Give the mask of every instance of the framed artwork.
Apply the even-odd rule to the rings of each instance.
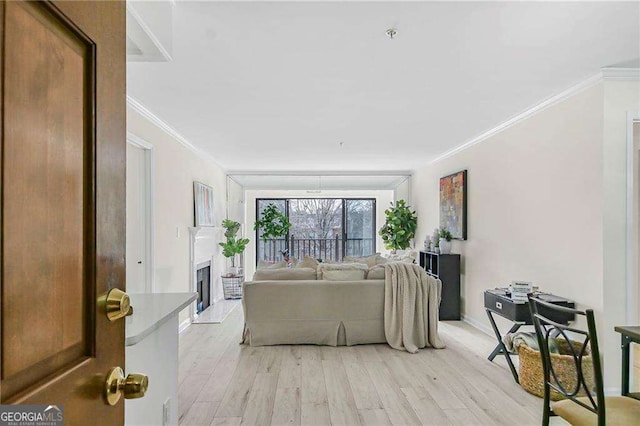
[[[198,227],[206,226],[211,227],[215,226],[214,215],[214,197],[213,188],[198,182],[194,182],[194,204],[195,226]]]
[[[440,178],[440,189],[439,193],[440,207],[440,227],[448,229],[451,233],[454,239],[467,240],[467,169],[459,172]]]

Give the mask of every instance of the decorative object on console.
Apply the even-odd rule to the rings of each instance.
[[[393,251],[398,250],[404,250],[410,247],[417,228],[417,217],[416,212],[411,210],[404,200],[398,200],[395,205],[391,202],[391,207],[385,210],[385,223],[378,232],[383,239],[386,248]]]
[[[287,216],[279,210],[275,204],[271,203],[260,213],[260,219],[255,222],[254,229],[262,234],[258,236],[264,241],[265,245],[270,240],[272,244],[275,253],[276,239],[284,237],[288,234],[291,224]],[[265,260],[267,255],[267,250],[264,250]]]
[[[431,249],[431,238],[428,234],[425,238],[423,248],[424,251],[430,251]]]
[[[202,227],[204,226],[211,227],[215,226],[214,215],[214,197],[213,188],[198,182],[194,182],[194,211],[195,227]]]
[[[244,252],[246,246],[249,242],[249,239],[245,238],[238,238],[236,237],[241,225],[235,221],[226,219],[222,221],[222,225],[226,230],[225,232],[226,242],[219,243],[223,250],[223,255],[230,260],[230,266],[226,274],[222,277],[234,277],[240,275],[238,268],[235,263],[236,261],[236,257]]]
[[[445,228],[441,228],[439,232],[439,246],[441,254],[447,254],[451,253],[451,243],[452,235],[450,231]]]
[[[463,170],[440,179],[440,227],[448,229],[451,233],[454,239],[467,240],[467,170]]]
[[[519,281],[513,281],[509,287],[510,296],[513,301],[517,303],[526,303],[528,300],[528,294],[532,293],[533,289],[533,283],[529,282]]]

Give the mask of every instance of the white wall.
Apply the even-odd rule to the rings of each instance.
[[[256,199],[261,198],[369,198],[376,198],[376,249],[379,253],[385,251],[383,240],[377,234],[377,232],[384,222],[384,210],[388,208],[393,200],[394,192],[391,190],[386,190],[374,191],[370,190],[350,191],[325,191],[312,197],[305,191],[281,190],[245,190],[245,232],[250,241],[245,252],[245,276],[249,278],[253,276],[256,262],[255,244],[256,240],[253,228],[256,218],[255,212],[256,206]]]
[[[397,186],[394,191],[394,201],[405,200],[410,206],[411,204],[412,197],[411,190],[411,176],[408,176],[404,181]]]
[[[516,279],[532,281],[542,289],[577,301],[580,308],[594,308],[604,362],[605,389],[619,389],[620,371],[619,336],[613,330],[613,326],[625,323],[625,263],[626,155],[627,110],[638,110],[639,86],[637,82],[604,81],[536,114],[477,144],[419,170],[413,177],[413,199],[419,214],[418,240],[438,225],[438,178],[463,169],[468,169],[468,241],[455,241],[453,249],[463,257],[462,308],[465,320],[487,329],[488,325],[482,299],[484,290],[505,285]]]
[[[604,86],[604,135],[602,148],[603,162],[603,204],[604,262],[603,304],[605,314],[601,321],[605,332],[599,336],[604,348],[605,364],[605,383],[612,387],[619,387],[619,376],[615,375],[621,369],[620,348],[619,350],[620,335],[613,331],[614,326],[628,323],[626,308],[627,304],[626,277],[627,272],[626,243],[626,204],[627,190],[626,186],[627,172],[627,111],[640,111],[640,83],[632,81],[605,81]],[[607,372],[613,372],[607,376]]]
[[[212,159],[204,157],[191,150],[133,109],[127,107],[127,126],[129,132],[153,145],[155,168],[154,182],[155,198],[154,202],[155,216],[155,292],[190,292],[189,237],[188,228],[194,226],[193,198],[193,182],[198,181],[213,187],[215,194],[214,205],[216,222],[221,222],[226,216],[226,174]],[[180,320],[187,318],[188,314],[186,310],[181,313]],[[215,294],[221,293],[222,289],[214,289]]]
[[[464,169],[468,169],[468,241],[453,241],[453,252],[462,253],[462,311],[465,319],[486,329],[489,325],[483,306],[483,292],[487,289],[506,285],[513,280],[532,281],[543,290],[576,300],[580,307],[594,307],[597,317],[602,315],[603,248],[602,229],[602,192],[603,84],[598,84],[507,129],[450,157],[419,170],[413,177],[413,198],[419,217],[417,239],[421,240],[439,225],[439,178]]]

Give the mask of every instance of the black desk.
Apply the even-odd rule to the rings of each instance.
[[[627,396],[640,399],[640,393],[629,393],[629,381],[630,377],[629,373],[630,367],[630,344],[632,343],[640,344],[640,326],[617,326],[613,329],[621,334],[622,364],[622,375],[621,392],[622,396]]]
[[[533,325],[528,302],[523,302],[515,303],[508,295],[506,289],[494,289],[485,291],[484,296],[484,303],[486,312],[498,343],[488,358],[490,362],[498,355],[504,355],[515,381],[519,383],[518,374],[508,351],[503,341],[503,337],[496,324],[493,314],[497,314],[515,323],[506,334],[513,333],[519,330],[523,325]],[[540,313],[546,317],[564,325],[575,319],[575,315],[544,310],[541,306]],[[549,294],[538,294],[538,297],[547,302],[567,307],[574,308],[575,304],[573,301],[557,296]]]

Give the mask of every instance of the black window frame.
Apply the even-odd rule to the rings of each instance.
[[[377,213],[377,199],[370,197],[269,197],[265,198],[255,198],[255,220],[259,220],[259,206],[262,201],[271,202],[275,202],[284,201],[286,218],[290,218],[290,209],[289,205],[291,200],[316,199],[341,200],[342,220],[342,232],[341,239],[343,259],[346,257],[346,246],[348,238],[347,231],[347,201],[358,200],[371,201],[373,214],[372,217],[372,248],[373,254],[377,252],[377,223],[376,219]],[[258,228],[255,232],[256,241],[255,242],[255,264],[257,265],[260,260],[259,245],[261,241]],[[285,248],[289,250],[289,246],[291,239],[291,235],[288,231],[285,240]]]

